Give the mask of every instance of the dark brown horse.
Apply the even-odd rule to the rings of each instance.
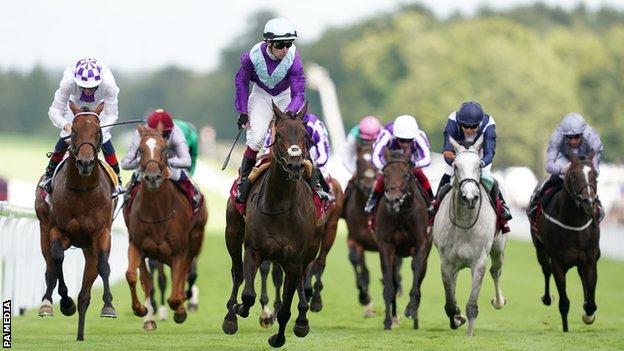
[[[391,329],[393,323],[397,323],[396,314],[396,293],[398,286],[396,278],[396,264],[398,257],[412,256],[413,283],[410,292],[410,301],[405,311],[405,316],[414,320],[414,329],[418,329],[418,312],[421,296],[420,286],[425,276],[427,265],[427,260],[431,247],[432,241],[427,229],[428,216],[427,211],[427,203],[419,189],[410,164],[410,153],[404,153],[399,150],[393,151],[386,150],[385,158],[387,162],[383,169],[384,181],[384,194],[380,201],[376,215],[376,224],[375,237],[379,247],[384,286],[383,293],[386,309],[384,324],[384,329]]]
[[[305,337],[310,329],[306,314],[309,307],[303,290],[303,279],[307,266],[315,257],[318,251],[321,239],[316,231],[317,222],[311,187],[302,179],[305,169],[304,162],[307,152],[306,132],[302,119],[307,109],[307,105],[295,116],[287,116],[273,103],[275,118],[275,141],[270,151],[271,164],[269,168],[253,185],[246,204],[246,217],[241,216],[235,207],[232,198],[228,202],[226,212],[226,245],[232,260],[232,275],[233,285],[230,297],[226,305],[228,310],[223,322],[222,329],[226,334],[234,334],[238,329],[237,314],[245,318],[249,315],[249,311],[255,302],[254,278],[259,266],[266,260],[277,262],[285,272],[284,290],[282,299],[283,303],[277,314],[279,332],[268,339],[270,346],[279,347],[285,344],[285,329],[291,314],[291,304],[296,289],[299,297],[298,309],[299,313],[293,332],[299,337]],[[238,290],[244,279],[245,285],[242,295],[242,305],[237,302]],[[242,252],[243,244],[245,248],[243,263]]]
[[[583,308],[585,312],[582,317],[583,321],[587,324],[593,323],[595,319],[594,313],[597,308],[595,301],[595,291],[597,280],[597,262],[600,256],[599,242],[600,234],[600,229],[595,217],[597,201],[597,174],[592,161],[594,154],[578,158],[571,153],[567,154],[571,163],[565,175],[563,189],[553,196],[552,200],[543,209],[538,225],[538,231],[531,230],[533,242],[536,249],[537,257],[545,279],[545,290],[542,300],[545,305],[551,305],[551,298],[549,288],[550,275],[553,274],[559,295],[559,310],[561,315],[564,333],[568,331],[568,322],[569,300],[566,293],[566,274],[569,269],[576,266],[583,286],[584,296]]]
[[[369,271],[365,262],[365,251],[378,251],[378,246],[373,232],[368,223],[369,214],[363,210],[374,185],[377,173],[371,162],[373,149],[371,141],[358,142],[357,149],[356,172],[349,182],[347,195],[345,199],[343,215],[348,229],[348,237],[349,259],[353,267],[356,279],[356,285],[359,292],[359,303],[365,306],[364,317],[374,317],[374,312],[371,299],[368,290],[370,280]],[[401,291],[401,282],[400,271],[402,259],[398,258],[396,262],[397,266],[395,270],[398,287],[397,292]]]
[[[156,290],[154,287],[153,278],[151,284],[152,288],[150,292],[150,301],[155,314],[156,310],[161,321],[167,320],[167,308],[165,305],[165,294],[167,287],[167,275],[165,272],[164,264],[156,260],[148,259],[148,269],[151,276],[157,280],[158,289],[160,293],[159,299],[156,298]],[[192,312],[198,310],[198,303],[199,287],[195,284],[197,277],[197,257],[193,262],[187,279],[186,292],[186,297],[188,302],[187,306],[188,310]]]
[[[74,104],[69,105],[75,116],[71,129],[69,156],[65,164],[57,173],[53,182],[53,192],[50,196],[50,205],[45,200],[45,191],[37,188],[35,204],[36,213],[40,223],[41,245],[42,253],[46,262],[46,289],[39,311],[40,316],[52,315],[52,292],[58,279],[58,292],[61,296],[60,307],[62,313],[68,317],[76,312],[76,306],[69,294],[63,275],[64,252],[72,245],[82,249],[85,261],[82,285],[78,298],[78,308],[79,316],[77,340],[84,340],[85,315],[90,302],[92,284],[99,273],[104,285],[102,317],[116,317],[116,312],[113,306],[109,283],[110,267],[108,261],[110,250],[113,201],[111,197],[112,181],[97,157],[102,145],[102,133],[98,116],[104,105],[101,105],[92,113],[88,108],[79,109]]]
[[[199,254],[201,247],[208,214],[204,203],[195,214],[187,198],[168,177],[167,150],[166,142],[160,132],[140,125],[138,128],[141,138],[139,149],[140,157],[139,169],[141,182],[140,187],[130,209],[125,208],[124,217],[129,232],[128,265],[126,276],[130,289],[132,300],[132,308],[136,316],[145,316],[144,329],[153,330],[156,326],[149,297],[152,289],[152,279],[145,262],[146,257],[154,259],[171,266],[172,276],[172,285],[171,294],[167,301],[174,314],[174,321],[179,324],[185,321],[187,314],[184,304],[186,298],[185,283],[193,261]],[[147,307],[141,304],[136,294],[137,268],[139,268],[141,284],[145,295]]]

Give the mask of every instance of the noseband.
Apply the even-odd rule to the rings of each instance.
[[[597,195],[597,190],[595,186],[588,181],[582,186],[578,189],[575,189],[574,184],[571,180],[573,173],[571,167],[570,167],[567,172],[565,177],[564,186],[565,189],[573,200],[576,206],[577,207],[581,208],[583,199],[582,192],[587,188],[591,189]],[[580,164],[589,164],[593,167],[590,161],[581,161]]]
[[[295,181],[301,180],[303,175],[296,174],[291,170],[289,170],[287,166],[288,162],[287,156],[291,156],[288,150],[282,152],[278,151],[279,144],[276,144],[280,138],[281,140],[281,134],[276,132],[273,142],[266,147],[274,151],[274,157],[277,162],[280,166],[288,175],[288,179]],[[303,150],[299,149],[300,155],[294,155],[297,156],[302,156],[302,160],[307,158],[307,149]],[[291,118],[293,119],[297,117],[284,117],[273,127],[277,130],[278,125],[286,118]],[[306,148],[311,141],[311,140],[306,131],[305,135],[306,139]],[[273,146],[278,146],[274,148]]]

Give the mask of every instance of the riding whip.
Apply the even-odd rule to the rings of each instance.
[[[232,145],[223,163],[221,170],[224,170],[226,167],[228,163],[232,152],[234,147],[239,139],[240,136],[242,131],[243,131],[243,128],[240,128]]]

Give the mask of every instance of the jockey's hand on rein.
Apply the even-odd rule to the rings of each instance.
[[[452,160],[456,159],[455,158],[455,153],[452,151],[443,151],[443,157]]]
[[[238,118],[237,123],[238,128],[240,129],[244,128],[245,125],[248,124],[249,120],[248,114],[244,113],[241,113]]]
[[[295,114],[294,113],[290,111],[286,111],[285,114],[286,116],[291,117],[295,117]]]

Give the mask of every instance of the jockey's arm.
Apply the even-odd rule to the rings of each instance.
[[[380,171],[385,164],[384,153],[384,149],[391,139],[391,134],[387,129],[383,129],[374,144],[373,149],[373,155],[372,162],[375,168]]]
[[[253,66],[249,57],[249,53],[245,52],[241,57],[239,69],[235,77],[235,105],[236,109],[240,114],[244,114],[248,113],[249,84],[250,84],[251,75],[253,71]]]
[[[601,160],[603,149],[603,145],[600,138],[598,134],[594,129],[587,125],[586,129],[588,129],[589,134],[588,138],[588,143],[591,148],[594,152],[593,162],[595,170],[598,174],[600,173],[599,168]]]
[[[450,144],[449,137],[458,138],[458,125],[454,119],[449,118],[443,132],[444,139],[443,150],[444,159],[447,164],[451,165],[454,159],[454,147]]]
[[[327,163],[330,151],[330,147],[329,142],[327,130],[324,125],[320,120],[317,120],[316,124],[312,138],[315,144],[317,151],[317,157],[314,161],[317,167],[323,167]]]
[[[289,77],[289,81],[291,93],[291,100],[289,104],[284,112],[289,111],[293,113],[293,114],[298,112],[304,104],[305,96],[305,77],[302,63],[299,56],[297,55],[294,60],[290,68]]]
[[[63,115],[69,101],[70,97],[70,91],[71,79],[69,79],[64,76],[59,85],[59,88],[55,92],[53,101],[48,111],[48,117],[52,122],[55,127],[62,129],[67,124],[72,125]]]
[[[107,125],[115,123],[118,119],[118,99],[119,89],[114,83],[109,89],[106,94],[104,98],[104,108],[102,113],[100,116],[100,125]],[[110,132],[112,126],[102,128],[102,133]]]
[[[566,156],[560,155],[559,149],[562,142],[564,142],[562,134],[557,130],[551,135],[547,150],[547,160],[545,168],[547,173],[555,175],[559,175],[562,174],[562,167],[561,162],[558,162],[558,158],[559,159]]]
[[[172,167],[179,168],[186,168],[190,167],[191,163],[191,157],[189,151],[188,145],[187,145],[183,134],[179,127],[175,126],[173,132],[172,132],[170,141],[171,149],[175,152],[175,156],[168,158],[168,165]]]
[[[414,140],[416,144],[416,149],[422,151],[422,153],[418,152],[412,155],[415,167],[420,168],[428,166],[431,162],[431,157],[430,153],[429,144],[426,138],[426,135],[421,131]]]
[[[127,170],[137,169],[140,160],[138,156],[138,152],[140,140],[140,136],[139,131],[135,130],[130,144],[127,152],[124,156],[120,162],[122,169]]]
[[[495,125],[493,124],[487,126],[484,131],[483,136],[484,140],[483,145],[483,158],[482,156],[483,167],[486,167],[492,163],[495,154],[496,146],[496,136]]]

